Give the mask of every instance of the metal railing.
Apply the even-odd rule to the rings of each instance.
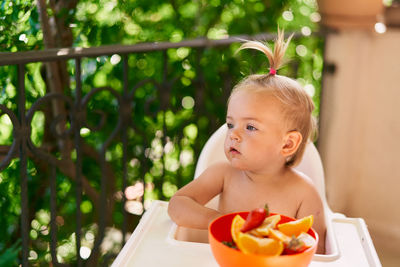
[[[148,166],[142,168],[136,178],[146,187],[145,177],[151,168],[148,162],[152,140],[158,135],[161,141],[162,155],[166,153],[165,148],[173,137],[166,134],[168,125],[165,111],[168,107],[172,88],[176,77],[168,78],[168,49],[187,47],[203,51],[206,49],[227,46],[242,39],[273,40],[275,34],[262,34],[255,36],[236,36],[221,40],[198,39],[172,43],[151,43],[132,45],[117,45],[88,48],[65,48],[13,53],[0,53],[0,66],[17,65],[17,110],[6,103],[0,105],[0,116],[7,115],[12,125],[12,145],[1,146],[3,154],[0,158],[0,171],[4,171],[14,160],[18,159],[21,206],[20,233],[22,240],[22,251],[21,260],[22,266],[29,266],[31,241],[30,236],[30,224],[35,213],[29,202],[29,188],[28,161],[33,160],[37,166],[44,165],[50,193],[50,238],[49,243],[51,262],[55,265],[62,265],[57,258],[58,236],[57,232],[61,226],[57,221],[60,212],[57,201],[57,178],[60,174],[71,179],[75,192],[75,239],[76,259],[73,264],[93,266],[99,264],[100,251],[107,227],[112,224],[112,212],[118,206],[123,216],[121,228],[123,244],[130,225],[129,216],[125,208],[127,200],[125,190],[131,182],[128,168],[134,157],[138,158],[141,166]],[[75,87],[69,94],[61,92],[51,92],[34,100],[29,107],[26,94],[26,66],[31,63],[40,62],[51,65],[55,62],[68,61],[74,61],[73,76]],[[122,71],[122,90],[117,90],[110,87],[93,88],[85,91],[83,87],[83,74],[82,60],[115,54],[120,55]],[[154,52],[162,54],[162,81],[157,81],[150,77],[133,85],[129,84],[129,55]],[[160,129],[154,129],[154,136],[147,136],[136,122],[132,120],[132,112],[140,112],[135,105],[137,89],[149,85],[164,93],[157,94],[157,109],[155,113],[151,104],[155,96],[149,96],[141,108],[156,115],[164,111]],[[113,116],[116,121],[115,126],[110,132],[103,143],[91,148],[82,136],[82,128],[90,129],[92,133],[104,128],[106,117],[106,111],[92,109],[91,103],[95,101],[95,96],[106,92],[112,97],[117,110]],[[94,203],[97,229],[97,233],[89,257],[85,259],[81,257],[82,224],[83,216],[81,209],[83,196],[89,196]],[[32,122],[36,112],[42,112],[47,108],[53,110],[51,118],[45,118],[54,145],[49,147],[44,144],[36,144],[32,139]],[[92,192],[84,162],[90,153],[98,164],[101,177],[98,186],[100,192]],[[204,77],[199,73],[192,84],[198,88],[193,97],[198,112],[204,109],[205,94],[202,90],[206,87]],[[108,161],[107,150],[116,143],[122,146],[122,154],[118,166],[121,168],[118,175],[113,174],[113,168]],[[135,142],[142,144],[137,155],[133,156],[129,149],[132,138],[131,131],[135,136],[142,135],[140,140]],[[208,124],[206,136],[215,130],[221,122],[211,114],[205,114],[212,122]],[[232,77],[228,77],[229,82],[222,88],[221,103],[225,103],[233,82]],[[97,113],[100,117],[100,124],[91,127],[87,113],[88,108],[90,113]],[[158,156],[164,166],[159,183],[161,188],[167,173],[163,156]],[[115,195],[116,191],[122,192],[120,205],[116,205]],[[196,156],[205,140],[199,140],[194,150]],[[201,61],[201,52],[196,60]],[[175,172],[180,176],[180,168]],[[144,196],[140,199],[144,205]],[[114,183],[119,183],[119,190]],[[108,260],[102,259],[103,265]],[[48,77],[47,84],[52,81]],[[196,121],[192,119],[187,123]],[[181,179],[180,184],[185,183]]]

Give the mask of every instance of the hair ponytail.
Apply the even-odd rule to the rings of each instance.
[[[279,68],[284,64],[284,57],[289,44],[294,34],[292,34],[285,43],[284,36],[284,30],[280,31],[278,27],[277,40],[276,38],[274,48],[273,50],[265,43],[258,41],[247,41],[241,45],[238,51],[245,49],[254,49],[260,51],[266,55],[270,64],[270,74],[274,75]]]

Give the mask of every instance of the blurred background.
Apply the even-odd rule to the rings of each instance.
[[[328,202],[333,210],[351,217],[361,217],[365,219],[383,266],[399,266],[400,259],[400,196],[397,192],[400,187],[399,156],[400,143],[396,138],[400,132],[399,105],[400,89],[396,78],[400,75],[400,2],[393,0],[318,0],[232,0],[191,1],[41,0],[1,0],[0,12],[0,212],[4,215],[0,221],[0,266],[33,265],[76,265],[81,266],[110,265],[150,204],[155,199],[168,200],[177,189],[192,180],[197,157],[208,138],[225,120],[226,101],[233,86],[245,76],[255,73],[265,73],[268,68],[267,62],[258,52],[246,51],[236,54],[240,38],[273,41],[278,26],[295,35],[286,55],[291,60],[279,73],[297,79],[311,95],[317,107],[314,115],[319,119],[320,133],[316,142],[325,167]]]

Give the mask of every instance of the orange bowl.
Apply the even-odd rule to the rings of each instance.
[[[251,254],[245,254],[238,250],[227,246],[222,243],[222,241],[232,242],[231,231],[230,231],[233,218],[238,214],[245,219],[247,218],[248,212],[237,212],[224,215],[214,220],[209,226],[208,233],[210,246],[215,259],[221,267],[241,267],[245,266],[260,267],[270,267],[274,266],[285,267],[300,267],[309,265],[316,250],[318,242],[318,235],[312,228],[307,233],[316,239],[315,244],[311,247],[300,253],[288,255],[272,256],[267,256]],[[278,224],[296,220],[293,218],[281,215],[281,219]]]

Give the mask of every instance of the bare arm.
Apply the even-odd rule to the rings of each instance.
[[[325,236],[326,232],[325,217],[323,205],[322,201],[317,191],[314,187],[310,185],[305,191],[305,196],[297,213],[297,218],[302,218],[308,216],[312,214],[314,218],[313,227],[316,231],[319,237],[319,241],[317,251],[318,254],[325,254]]]
[[[204,205],[223,190],[224,177],[229,165],[226,163],[218,163],[211,166],[202,173],[199,177],[180,189],[175,194],[170,200],[168,208],[168,212],[172,220],[179,225],[185,227],[201,229],[207,229],[210,222],[221,215],[218,211],[205,207]]]

